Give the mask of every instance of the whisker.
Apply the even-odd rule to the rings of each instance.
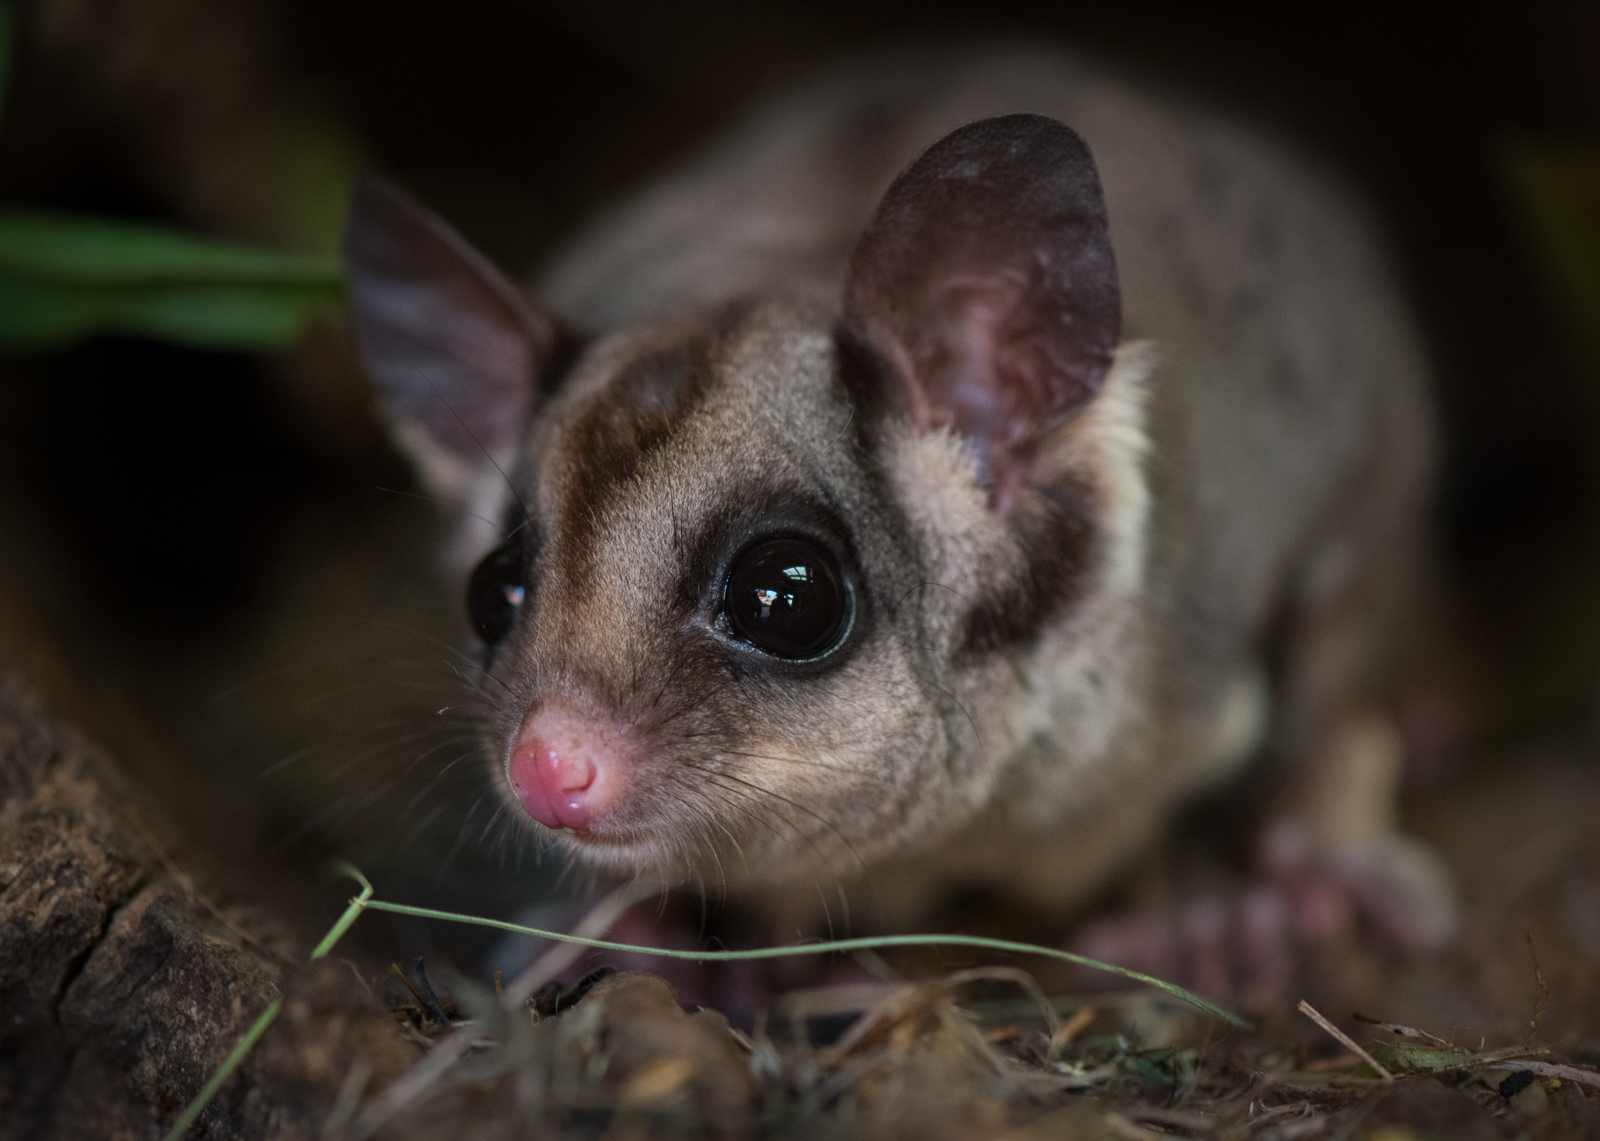
[[[486,798],[493,794],[489,791],[485,791],[476,800],[461,823],[454,843],[442,860],[435,881],[435,887],[444,882],[450,866],[459,855],[468,835],[467,827]]]
[[[970,602],[968,596],[963,592],[938,581],[934,580],[923,580],[918,582],[910,588],[902,595],[893,608],[894,613],[914,594],[929,587],[935,587],[949,591],[963,602]]]
[[[428,385],[442,405],[446,408],[490,464],[500,476],[519,508],[525,523],[531,523],[532,515],[517,488],[495,458],[429,376],[412,361],[412,369]]]
[[[429,503],[442,509],[447,506],[437,497],[411,491],[390,488],[379,485],[374,485],[374,490],[399,497],[414,499]],[[498,526],[495,522],[469,511],[459,511],[464,515],[484,523],[492,527]],[[452,506],[452,510],[460,510]]]
[[[819,760],[799,757],[762,754],[732,750],[723,750],[723,755],[768,761],[776,763],[815,767],[829,771],[847,773],[887,787],[892,787],[893,783],[862,768],[832,764]]]
[[[953,693],[931,682],[927,682],[929,686],[949,699],[966,718],[974,734],[975,739],[981,743],[982,737],[975,720],[967,709]]]
[[[829,821],[802,805],[770,790],[732,775],[691,766],[726,791],[730,791],[725,782],[730,781],[794,807],[818,820],[825,828],[836,836],[845,850],[864,874],[867,867],[852,843]],[[822,867],[831,869],[832,861],[817,843],[816,838],[798,827],[781,812],[773,812],[775,816],[792,829],[796,837],[806,843],[817,856]],[[831,925],[831,911],[823,894],[824,912]]]

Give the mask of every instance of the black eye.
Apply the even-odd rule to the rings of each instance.
[[[724,607],[732,633],[764,651],[783,659],[800,660],[818,657],[836,645],[848,627],[851,598],[833,557],[810,542],[786,538],[761,541],[740,554],[731,566],[724,589]]]
[[[487,554],[472,572],[467,589],[467,606],[469,618],[476,632],[488,646],[494,646],[508,634],[525,599],[525,558],[520,542],[512,540]]]

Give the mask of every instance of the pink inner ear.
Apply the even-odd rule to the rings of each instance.
[[[1027,422],[1017,416],[1017,402],[1010,391],[1015,363],[1014,324],[1024,286],[1010,276],[963,275],[944,281],[933,299],[934,318],[925,324],[928,334],[915,353],[914,369],[931,407],[932,426],[948,425],[982,445],[1012,443],[1026,431]]]
[[[1052,424],[1078,413],[1093,399],[1107,375],[1120,333],[1120,297],[1103,196],[1088,147],[1068,127],[1042,116],[1018,114],[968,124],[933,145],[892,183],[852,255],[845,299],[845,326],[881,357],[898,383],[902,408],[921,431],[948,426],[968,439],[980,458],[993,503],[1002,510],[1031,474],[1031,447]]]
[[[990,484],[997,506],[1008,505],[1015,489],[1027,480],[1028,466],[1023,453],[1032,431],[1057,411],[1060,403],[1051,383],[1051,363],[1040,356],[1050,345],[1031,314],[1029,284],[1017,272],[988,275],[960,274],[948,278],[935,290],[922,327],[926,332],[912,359],[919,396],[915,419],[922,430],[947,426],[967,438],[976,450],[984,478]]]

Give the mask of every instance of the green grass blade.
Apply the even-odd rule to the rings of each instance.
[[[364,904],[366,908],[423,918],[471,924],[601,949],[700,962],[740,961],[896,947],[935,946],[957,946],[1046,957],[1112,973],[1158,989],[1204,1013],[1246,1030],[1251,1026],[1246,1020],[1176,985],[1130,969],[1109,964],[1071,952],[1032,944],[974,936],[921,934],[854,938],[739,951],[688,951],[657,948],[570,935],[496,920],[371,899]]]
[[[363,890],[351,900],[345,911],[311,953],[310,958],[316,960],[326,956],[359,917],[362,911],[369,903],[374,892],[373,886],[359,869],[347,861],[339,861],[337,867],[340,872],[358,880]]]
[[[165,1137],[164,1141],[178,1141],[220,1089],[227,1078],[240,1064],[278,1015],[282,1003],[281,999],[272,1002],[236,1045],[217,1072],[195,1097]],[[355,866],[344,860],[337,863],[338,871],[359,880],[362,892],[352,899],[345,910],[310,955],[310,959],[316,960],[326,956],[359,916],[370,900],[374,890],[370,882]]]
[[[42,211],[4,210],[0,212],[0,274],[20,279],[98,285],[229,283],[337,287],[342,278],[336,256],[292,253],[211,239],[173,227],[87,215],[67,215]]]
[[[178,1141],[204,1110],[227,1079],[238,1067],[255,1044],[276,1018],[282,1007],[282,999],[277,999],[270,1003],[232,1050],[217,1071],[185,1109],[166,1135],[164,1141]]]
[[[203,349],[259,351],[284,347],[297,337],[306,320],[338,299],[338,288],[321,285],[258,283],[162,284],[118,287],[19,279],[0,272],[0,351],[39,351],[57,347],[93,334],[107,332],[147,337]]]
[[[324,957],[366,909],[480,926],[594,948],[701,962],[739,961],[898,947],[931,946],[957,946],[1052,958],[1112,973],[1154,987],[1208,1015],[1248,1031],[1252,1025],[1240,1017],[1176,985],[1139,972],[1066,951],[1025,943],[973,936],[923,934],[845,939],[739,951],[689,951],[666,949],[571,935],[503,921],[373,899],[374,887],[363,873],[348,861],[338,861],[338,870],[360,882],[361,889],[311,955],[312,960]],[[177,1141],[194,1121],[275,1018],[282,1004],[280,999],[272,1003],[231,1052],[220,1069],[194,1099],[164,1140]]]
[[[311,314],[335,301],[343,288],[340,267],[333,256],[295,254],[209,239],[169,227],[87,216],[0,210],[0,351],[36,351],[54,348],[102,331],[147,337],[205,349],[256,351],[282,348],[293,341]]]

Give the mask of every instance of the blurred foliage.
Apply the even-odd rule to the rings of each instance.
[[[0,214],[0,347],[11,350],[48,349],[100,331],[140,335],[203,348],[255,350],[279,347],[293,341],[310,313],[340,296],[340,270],[334,257],[291,254],[205,239],[173,228],[90,217],[3,210]]]
[[[345,216],[351,189],[358,173],[372,164],[367,154],[343,123],[313,102],[289,100],[276,107],[262,139],[265,192],[278,232],[296,250],[337,255],[342,241]]]
[[[1570,331],[1575,350],[1596,384],[1600,387],[1600,148],[1589,146],[1553,147],[1521,142],[1505,147],[1501,157],[1502,171],[1546,289]]]
[[[1573,358],[1590,379],[1588,439],[1600,442],[1600,147],[1589,145],[1553,145],[1513,139],[1500,147],[1495,158],[1532,265],[1564,330]],[[1553,587],[1522,642],[1507,658],[1504,674],[1512,724],[1535,722],[1595,699],[1595,678],[1600,669],[1600,532],[1592,519],[1587,540],[1566,574]],[[1600,463],[1591,462],[1591,471],[1600,481]],[[1594,487],[1590,498],[1600,502],[1600,486]]]
[[[98,217],[0,209],[0,350],[23,351],[56,347],[101,331],[130,334],[212,349],[261,350],[286,346],[298,336],[306,320],[341,294],[341,269],[333,255],[292,254],[210,239],[170,227]],[[335,245],[350,161],[348,150],[317,136],[315,146],[282,149],[305,159],[283,165],[287,198],[306,207],[292,212],[295,235],[311,248],[329,250]],[[8,0],[0,0],[0,110],[8,84],[15,43],[13,14]]]

